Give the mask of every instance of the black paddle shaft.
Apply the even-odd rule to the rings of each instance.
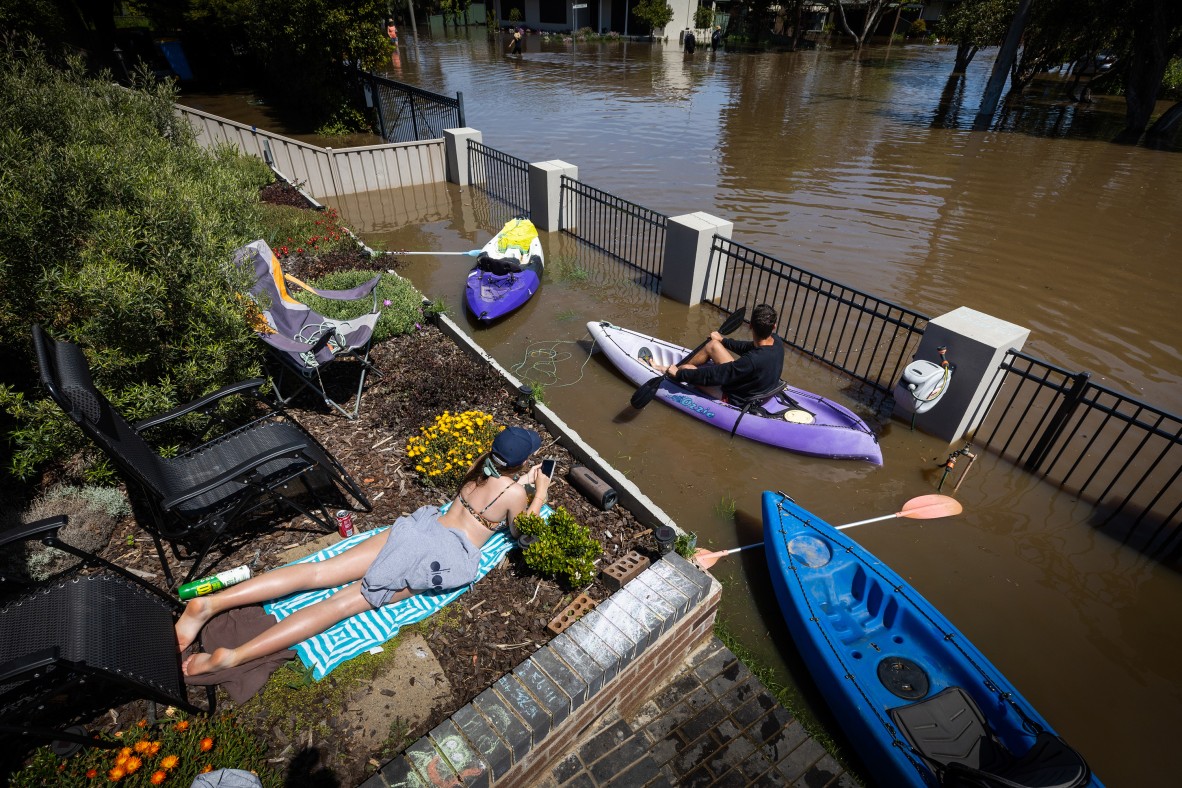
[[[653,399],[664,377],[663,375],[657,375],[639,387],[632,396],[630,401],[633,408],[642,409]],[[727,335],[733,332],[744,322],[745,312],[745,307],[741,307],[731,314],[718,329],[718,334]],[[711,339],[707,338],[679,362],[678,366],[686,363],[699,351],[706,346]]]

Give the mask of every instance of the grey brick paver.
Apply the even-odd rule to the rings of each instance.
[[[642,701],[630,719],[608,717],[606,726],[582,737],[549,776],[562,788],[613,787],[711,786],[715,788],[758,786],[825,788],[830,785],[851,788],[859,784],[820,744],[807,735],[802,726],[716,638],[687,657],[669,683]],[[653,586],[667,592],[659,577],[649,577],[647,585],[631,583],[640,591]]]

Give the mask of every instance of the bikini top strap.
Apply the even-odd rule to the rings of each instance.
[[[457,497],[461,504],[475,517],[484,524],[494,530],[505,523],[493,521],[485,517],[485,513],[516,483],[512,483],[501,489],[503,490],[479,512],[465,499],[461,491]]]

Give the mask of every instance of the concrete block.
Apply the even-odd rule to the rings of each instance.
[[[615,625],[611,618],[603,613],[600,609],[593,610],[580,622],[580,626],[585,626],[611,649],[617,656],[621,670],[629,665],[637,652],[637,648],[643,636],[638,629],[632,631],[638,633],[634,638]]]
[[[452,720],[463,733],[470,745],[487,765],[493,776],[493,782],[505,775],[513,763],[512,753],[508,745],[489,725],[470,703],[452,715]]]
[[[679,619],[687,613],[691,607],[691,598],[659,574],[654,566],[634,580],[630,586],[639,585],[646,586],[664,602],[675,611],[676,617]],[[649,599],[645,598],[647,604]]]
[[[571,713],[571,697],[567,694],[548,676],[535,665],[532,659],[517,666],[512,674],[533,697],[537,699],[540,709],[550,717],[552,727],[556,726]]]
[[[663,618],[643,602],[641,598],[625,587],[613,595],[601,605],[603,613],[617,619],[633,622],[643,635],[642,650],[650,647],[660,635]]]
[[[1031,330],[966,307],[961,307],[929,321],[916,353],[915,359],[939,362],[938,347],[947,347],[947,361],[955,367],[945,395],[929,410],[915,417],[915,426],[922,431],[952,443],[973,432],[987,415],[980,403],[991,400],[1000,382],[995,372],[1009,349],[1021,349]],[[909,421],[915,409],[915,403],[909,392],[896,385],[895,389],[896,415]]]
[[[647,612],[646,622],[659,636],[664,634],[672,624],[680,618],[678,611],[655,590],[643,581],[647,574],[647,570],[617,594],[632,595],[640,601]]]
[[[554,723],[548,708],[541,703],[523,684],[514,674],[506,674],[493,684],[492,688],[510,710],[526,724],[530,731],[531,741],[535,745],[541,742],[553,727]]]
[[[478,143],[482,142],[482,134],[477,130],[465,127],[450,129],[445,129],[443,133],[445,142],[445,171],[446,177],[449,182],[464,186],[469,185],[468,144],[470,140]]]
[[[533,744],[533,733],[493,689],[489,688],[476,697],[472,703],[493,729],[508,746],[512,754],[515,763],[521,760],[530,750]]]
[[[549,648],[585,682],[588,688],[588,698],[598,692],[604,684],[604,667],[574,642],[568,633],[563,633],[551,641]]]
[[[670,553],[653,565],[653,571],[675,587],[695,604],[706,598],[715,580],[707,573],[689,564],[684,558],[674,553]]]
[[[725,278],[725,262],[721,259],[710,270],[710,252],[715,234],[729,239],[733,231],[733,223],[703,212],[698,212],[669,218],[667,225],[661,286],[662,294],[691,306],[718,296]]]
[[[569,708],[572,712],[584,703],[589,697],[591,692],[587,681],[571,667],[561,660],[550,644],[539,651],[531,658],[535,665],[559,687],[569,700]]]
[[[561,179],[563,175],[578,180],[578,168],[574,165],[558,160],[530,163],[528,174],[529,204],[531,220],[539,230],[554,232],[571,225],[560,216],[560,207]]]
[[[630,661],[644,651],[649,642],[650,630],[633,617],[634,606],[641,604],[634,598],[625,599],[621,594],[615,594],[603,602],[588,618],[589,623],[601,616],[632,645],[627,657]]]
[[[621,658],[619,653],[614,650],[601,638],[592,631],[583,621],[579,621],[567,631],[567,635],[571,638],[572,642],[589,655],[602,668],[604,685],[609,682],[621,671]]]

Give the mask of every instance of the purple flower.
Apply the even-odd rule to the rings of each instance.
[[[388,299],[384,299],[383,301],[383,305],[389,307],[392,303],[392,301]]]
[[[418,323],[416,321],[415,326],[416,330],[422,330],[422,326]]]

